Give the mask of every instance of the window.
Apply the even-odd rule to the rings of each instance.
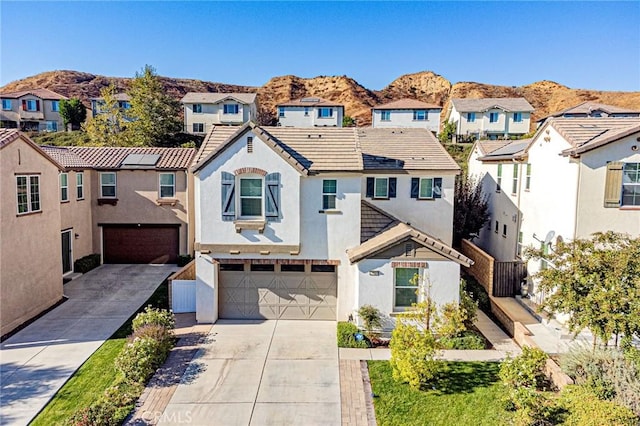
[[[330,180],[323,180],[323,210],[328,210],[337,208],[336,207],[337,182],[334,178]]]
[[[129,102],[127,101],[119,101],[118,104],[119,108],[123,110],[126,110],[131,108],[131,106]]]
[[[223,109],[223,114],[238,114],[239,110],[239,105],[237,104],[224,104]]]
[[[39,101],[35,100],[25,100],[27,101],[23,101],[25,111],[39,111]]]
[[[100,194],[101,198],[116,198],[116,174],[112,172],[106,172],[100,174],[101,193]]]
[[[491,112],[489,116],[489,119],[490,123],[494,123],[498,122],[498,112]]]
[[[249,269],[253,272],[274,272],[275,270],[275,265],[273,264],[251,264]]]
[[[516,250],[517,257],[521,257],[522,256],[523,236],[523,232],[519,232],[518,235],[517,248],[517,252]]]
[[[159,188],[160,198],[175,198],[175,173],[159,173]]]
[[[640,206],[640,163],[625,163],[623,167],[622,186],[622,206]]]
[[[202,113],[202,104],[193,104],[193,113]]]
[[[413,113],[413,120],[416,121],[423,121],[427,120],[427,111],[423,110],[414,110]]]
[[[326,265],[314,264],[316,265],[311,265],[311,272],[317,272],[334,273],[335,271],[335,266],[333,265]]]
[[[433,179],[431,178],[422,178],[420,179],[419,188],[419,198],[422,199],[429,199],[434,198],[433,195]]]
[[[59,101],[51,101],[51,108],[52,112],[59,112]]]
[[[475,112],[470,112],[468,113],[467,114],[467,122],[475,122],[475,117],[476,119]]]
[[[305,270],[305,265],[303,264],[282,264],[280,267],[281,272],[304,272]]]
[[[62,202],[69,201],[68,184],[68,174],[66,173],[62,173],[59,175],[60,193],[60,198]]]
[[[16,176],[17,202],[17,206],[18,214],[22,214],[32,212],[36,212],[41,210],[39,188],[39,175],[21,175]]]
[[[394,268],[395,306],[397,308],[404,308],[411,307],[412,303],[417,303],[418,299],[417,290],[418,292],[418,281],[414,278],[419,272],[418,268]]]
[[[530,190],[531,176],[531,164],[527,162],[526,167],[525,187],[525,190]]]
[[[498,222],[496,219],[495,224],[494,232],[497,233],[499,232],[499,220]]]
[[[10,99],[2,99],[2,109],[5,110],[11,110],[12,108],[12,103]]]
[[[192,126],[192,131],[195,133],[204,133],[204,123],[193,123]]]
[[[83,188],[84,184],[83,179],[83,172],[77,172],[76,175],[76,180],[77,200],[81,200],[84,199],[84,193]]]
[[[262,196],[263,198],[262,183],[263,183],[261,178],[240,178],[240,213],[241,217],[257,217],[262,216],[262,203],[263,205]]]
[[[383,110],[382,112],[381,110],[381,121],[390,121],[391,119],[391,111],[387,110]]]
[[[502,236],[506,238],[507,236],[507,225],[505,224],[503,224],[503,227]]]
[[[319,108],[318,111],[318,118],[331,118],[333,115],[333,108],[329,108],[323,107],[325,108]]]
[[[285,117],[285,108],[283,107],[279,107],[278,110],[279,117]]]
[[[513,167],[513,171],[512,190],[512,194],[516,195],[515,194],[517,193],[518,185],[518,169],[519,165],[518,164],[514,164]]]
[[[225,263],[220,263],[220,270],[223,271],[244,271],[244,264],[242,263],[231,263],[233,264]]]
[[[388,178],[375,178],[374,185],[374,198],[389,198],[388,183]]]
[[[57,121],[47,121],[46,123],[46,127],[47,131],[52,132],[57,132],[58,128],[58,124]]]
[[[309,107],[304,107],[304,116],[307,117],[309,116]]]
[[[497,184],[496,188],[496,192],[500,192],[501,190],[502,172],[502,164],[498,164],[497,167],[497,178],[496,180]]]
[[[518,112],[515,112],[513,115],[513,121],[516,122],[522,122],[522,113]]]

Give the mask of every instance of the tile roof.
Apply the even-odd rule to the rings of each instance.
[[[528,139],[523,139],[510,141],[506,144],[479,158],[478,159],[482,161],[503,161],[516,159],[520,159],[523,155],[533,139],[530,138]]]
[[[244,127],[230,126],[212,126],[211,130],[206,134],[199,150],[194,159],[194,165],[198,164],[206,158],[210,154],[217,149],[217,147],[221,145],[230,138],[237,132]]]
[[[148,147],[83,147],[75,146],[67,148],[71,153],[79,157],[93,168],[100,169],[120,169],[123,161],[129,154],[160,155],[160,159],[152,169],[166,169],[171,170],[188,169],[197,151],[191,148],[170,148]]]
[[[7,98],[16,99],[30,94],[39,98],[49,100],[54,100],[69,99],[64,96],[50,90],[42,88],[37,89],[32,89],[12,92],[2,93],[0,95],[1,98]]]
[[[500,139],[502,140],[477,140],[477,146],[479,147],[482,154],[486,155],[496,150],[505,146],[512,142],[511,140]]]
[[[586,101],[579,104],[560,111],[549,115],[539,120],[540,121],[550,117],[560,117],[566,114],[583,114],[588,116],[594,111],[600,110],[608,114],[635,114],[640,115],[640,111],[599,103],[590,101]]]
[[[560,135],[571,144],[572,147],[562,152],[566,155],[574,155],[594,149],[615,141],[632,134],[640,132],[640,117],[622,118],[623,117],[603,118],[575,118],[555,117],[548,120],[547,124],[557,130]]]
[[[77,154],[71,151],[68,147],[46,146],[41,146],[42,150],[50,157],[52,158],[66,169],[79,169],[92,168],[92,164],[85,160]]]
[[[442,109],[442,107],[438,105],[434,104],[430,104],[420,101],[413,99],[406,98],[402,99],[379,105],[373,107],[372,109],[377,110],[383,110],[406,109]]]
[[[20,135],[18,130],[14,129],[0,128],[0,149],[7,145],[13,141],[19,138]]]
[[[179,101],[182,103],[218,103],[229,98],[233,99],[243,104],[250,104],[256,101],[256,93],[233,93],[193,92],[189,92]]]
[[[454,98],[450,100],[452,105],[459,112],[479,112],[488,110],[494,108],[499,108],[506,111],[527,112],[533,112],[534,108],[530,104],[525,98],[496,98],[468,99]]]
[[[364,200],[361,200],[361,243],[370,239],[387,229],[399,223],[398,219],[379,208]]]
[[[276,107],[285,106],[308,106],[306,107],[315,106],[332,106],[343,107],[343,105],[339,103],[321,98],[317,97],[306,97],[281,103],[277,104]]]

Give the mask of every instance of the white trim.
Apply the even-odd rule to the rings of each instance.
[[[60,201],[62,202],[66,202],[70,201],[69,190],[69,184],[68,173],[64,172],[59,174],[59,181],[60,197]],[[63,185],[62,180],[63,180],[63,176],[65,177],[66,183],[67,184]],[[63,189],[66,190],[66,197],[63,196]]]
[[[42,211],[42,203],[40,195],[40,175],[28,174],[15,175],[16,179],[16,211],[18,216]],[[19,205],[18,182],[18,178],[22,177],[26,179],[26,196],[27,210],[23,212],[19,212]],[[31,179],[33,178],[37,178],[38,188],[37,197],[38,195],[38,209],[34,210],[32,206]]]
[[[162,199],[165,198],[173,199],[176,195],[176,176],[175,172],[159,172],[158,175],[158,197]],[[173,177],[173,181],[172,185],[162,184],[162,176],[165,175],[170,175]],[[162,188],[164,187],[168,187],[171,186],[173,191],[171,196],[163,196],[162,193]]]
[[[116,172],[100,172],[99,177],[100,175],[99,189],[100,187],[100,197],[98,198],[117,198],[117,176]],[[102,181],[102,175],[113,174],[114,178],[114,182],[115,183],[111,184],[104,185]],[[105,196],[103,192],[103,187],[106,187],[104,186],[109,187],[113,186],[114,190],[114,195],[110,196],[112,195]]]
[[[265,218],[265,180],[263,176],[253,173],[246,173],[248,174],[237,175],[236,180],[237,193],[236,200],[236,217],[239,219],[244,219],[253,220]],[[242,198],[253,199],[258,199],[258,196],[242,196],[242,187],[241,182],[246,179],[260,180],[261,184],[260,207],[261,210],[260,215],[256,215],[250,216],[242,214]]]
[[[393,276],[392,289],[393,293],[392,297],[393,301],[393,312],[402,312],[406,310],[411,308],[411,305],[407,306],[398,306],[396,302],[396,288],[414,288],[414,286],[397,286],[396,283],[397,274],[397,270],[402,269],[416,269],[420,280],[423,280],[424,268],[402,268],[393,268]],[[419,293],[416,296],[416,303],[420,302],[421,297]],[[416,293],[420,288],[420,282],[418,282],[415,287]]]
[[[418,198],[419,199],[434,199],[433,192],[434,182],[434,178],[427,178],[421,177],[423,178],[419,178]],[[423,180],[430,180],[431,182],[431,195],[426,197],[421,196],[422,190],[422,184]]]
[[[373,199],[388,199],[389,197],[389,178],[387,177],[374,177],[374,184]],[[385,180],[386,182],[386,194],[383,196],[377,194],[378,180]]]
[[[83,200],[85,199],[84,186],[84,172],[76,172],[76,200]],[[81,189],[82,191],[82,196],[78,198],[78,190]],[[78,177],[81,177],[81,182],[79,183],[78,181]]]

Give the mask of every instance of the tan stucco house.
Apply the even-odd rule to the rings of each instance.
[[[0,95],[2,106],[0,113],[0,123],[2,128],[17,128],[23,131],[46,131],[55,132],[64,130],[63,121],[59,112],[59,100],[68,99],[64,96],[47,89],[41,88],[37,89],[3,93]]]

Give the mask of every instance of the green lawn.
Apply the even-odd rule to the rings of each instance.
[[[445,426],[456,425],[492,426],[509,424],[514,414],[503,409],[502,401],[505,394],[498,377],[500,363],[478,362],[446,362],[449,371],[442,374],[441,378],[434,382],[435,389],[421,391],[413,389],[406,384],[395,382],[392,377],[392,371],[388,361],[369,361],[368,365],[373,391],[377,396],[374,400],[375,412],[378,424],[382,426],[395,425],[441,425]]]
[[[62,424],[67,420],[78,410],[88,406],[102,395],[106,389],[114,383],[116,376],[114,361],[126,342],[126,337],[132,332],[131,325],[132,319],[149,304],[157,308],[169,309],[168,302],[168,282],[166,279],[139,310],[133,315],[92,355],[57,393],[33,421],[30,425],[37,425],[48,426],[54,424]]]

